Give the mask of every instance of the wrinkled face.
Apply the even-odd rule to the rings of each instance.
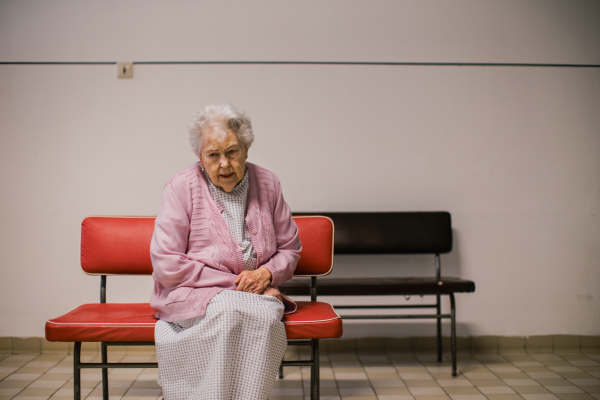
[[[212,130],[203,133],[200,157],[200,163],[207,172],[213,184],[222,188],[226,192],[231,192],[236,185],[243,179],[245,172],[245,164],[247,157],[247,151],[234,132],[229,130],[224,138],[219,138],[219,134]]]

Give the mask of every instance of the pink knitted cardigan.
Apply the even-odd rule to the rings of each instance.
[[[157,217],[150,249],[153,267],[154,289],[149,303],[156,312],[156,317],[167,322],[179,321],[204,315],[209,301],[222,290],[235,290],[235,276],[244,270],[243,256],[240,247],[231,235],[221,213],[222,209],[212,200],[207,183],[198,164],[195,163],[176,174],[164,187],[161,207]],[[272,274],[272,286],[275,287],[292,278],[301,250],[297,227],[292,218],[290,209],[283,199],[280,182],[272,172],[248,162],[249,189],[246,215],[245,219],[257,257],[257,268],[264,265]],[[284,298],[287,314],[296,310],[296,304],[288,298]]]

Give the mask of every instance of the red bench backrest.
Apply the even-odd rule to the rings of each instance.
[[[81,266],[86,273],[96,275],[149,275],[153,272],[150,254],[150,244],[153,233],[155,217],[98,216],[85,218],[82,223],[81,252]],[[329,218],[321,216],[300,216],[294,218],[299,230],[299,235],[302,245],[301,257],[294,274],[300,276],[328,275],[331,271],[333,260],[333,222]]]

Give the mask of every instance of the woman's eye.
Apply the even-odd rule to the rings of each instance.
[[[213,153],[209,154],[209,157],[213,157],[213,158],[217,156],[217,154],[216,153]]]
[[[237,150],[229,150],[229,152],[227,152],[231,155],[235,155],[233,154],[237,153]]]

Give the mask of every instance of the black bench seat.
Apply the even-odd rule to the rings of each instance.
[[[317,295],[326,296],[389,295],[447,295],[453,293],[470,293],[476,291],[474,282],[457,278],[444,278],[439,281],[434,278],[401,277],[403,278],[323,278],[317,282]],[[286,282],[279,287],[287,295],[310,295],[310,280],[297,278]]]
[[[440,254],[449,253],[453,246],[451,217],[449,212],[320,212],[316,213],[294,213],[294,215],[324,215],[334,220],[334,255],[429,254],[434,255],[435,276],[400,277],[354,278],[325,277],[316,283],[316,293],[310,290],[310,283],[307,279],[294,278],[279,287],[284,294],[291,295],[352,296],[433,295],[437,301],[433,304],[346,305],[335,306],[336,309],[370,309],[369,313],[361,314],[341,315],[342,319],[436,319],[437,335],[437,351],[438,361],[442,361],[442,319],[450,319],[450,338],[453,376],[457,376],[456,355],[456,320],[455,293],[470,293],[475,291],[475,285],[473,281],[452,277],[442,277]],[[442,313],[441,296],[449,296],[450,313]],[[412,309],[413,313],[397,314],[390,314],[389,309]],[[431,308],[434,312],[418,314],[413,309]],[[375,313],[373,309],[389,310],[384,313]],[[365,265],[365,272],[369,269],[370,265]]]

